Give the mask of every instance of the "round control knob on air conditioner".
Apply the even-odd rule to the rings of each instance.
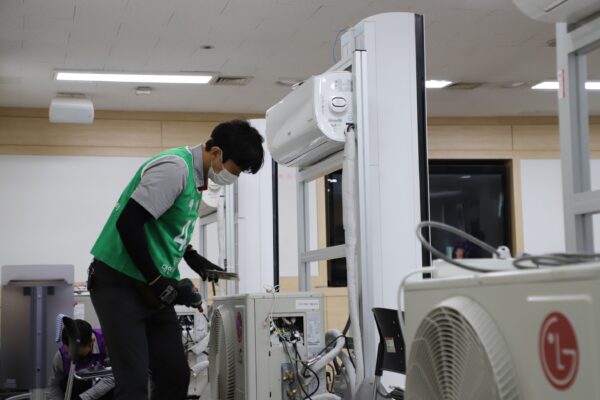
[[[330,109],[335,112],[343,112],[346,110],[347,106],[347,102],[346,98],[338,96],[334,97],[332,97],[330,103]]]

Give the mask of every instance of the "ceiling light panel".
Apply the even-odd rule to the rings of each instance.
[[[207,84],[212,80],[213,76],[209,74],[153,74],[109,73],[83,72],[60,71],[56,72],[55,79],[59,81],[74,81],[97,82],[143,83],[161,83],[184,84]]]
[[[544,81],[532,86],[532,89],[539,90],[559,90],[559,85],[558,81]],[[600,90],[600,81],[587,81],[584,87],[588,90]]]

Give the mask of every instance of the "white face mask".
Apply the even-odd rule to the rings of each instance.
[[[221,155],[221,162],[223,166],[222,170],[218,173],[215,172],[212,166],[212,160],[211,165],[208,171],[208,178],[218,185],[224,186],[232,184],[237,181],[238,177],[226,169],[222,161],[222,152]]]

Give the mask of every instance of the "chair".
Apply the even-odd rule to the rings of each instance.
[[[376,368],[375,373],[376,381],[374,385],[374,398],[380,395],[378,385],[384,370],[402,374],[406,373],[405,343],[401,330],[398,317],[398,312],[396,309],[376,308],[372,309],[380,338],[376,363]],[[403,399],[404,391],[397,387],[390,395],[395,399]]]

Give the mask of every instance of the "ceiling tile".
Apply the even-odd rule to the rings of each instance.
[[[555,50],[546,44],[554,34],[552,25],[539,23],[528,19],[518,11],[510,0],[117,0],[0,0],[0,105],[46,105],[57,90],[91,92],[98,107],[116,109],[262,112],[290,90],[274,83],[280,77],[304,78],[325,71],[333,62],[332,50],[338,30],[376,13],[414,10],[425,15],[428,76],[455,80],[499,82],[527,81],[555,75]],[[133,86],[52,82],[52,71],[58,67],[153,72],[158,70],[213,71],[235,75],[253,75],[254,79],[245,87],[222,87],[194,88],[160,86],[152,96],[142,98],[133,94]],[[428,91],[431,115],[505,115],[509,113],[526,113],[555,112],[555,97],[551,93],[533,94],[528,91],[482,88],[466,93],[462,91]],[[600,57],[593,54],[590,61],[590,75],[600,75]],[[592,111],[600,112],[598,101],[592,100]],[[201,45],[214,45],[212,50],[201,49]]]

